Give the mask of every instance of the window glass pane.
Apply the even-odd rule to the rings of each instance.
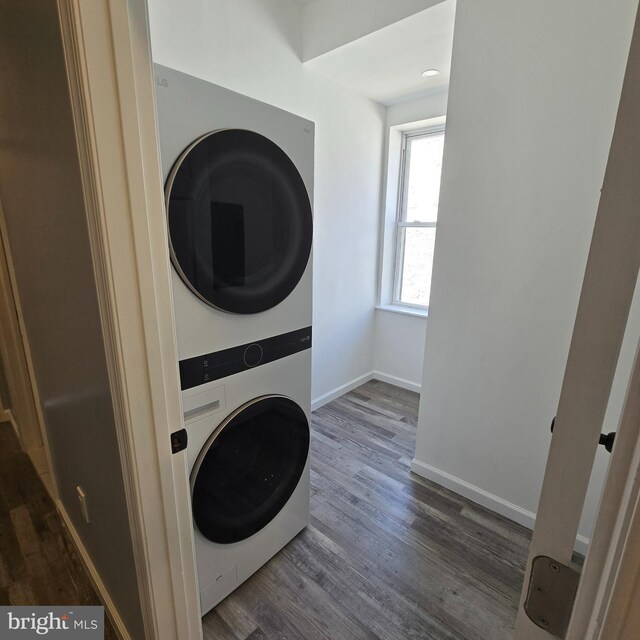
[[[407,138],[407,156],[409,165],[406,170],[407,180],[405,196],[406,201],[403,213],[405,221],[435,222],[437,217],[444,139],[444,133],[440,133],[418,138]]]
[[[436,231],[435,227],[406,227],[399,230],[404,234],[403,241],[404,249],[402,259],[402,273],[400,287],[400,302],[415,305],[428,306],[430,297],[434,247]]]

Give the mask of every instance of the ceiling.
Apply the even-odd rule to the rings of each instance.
[[[382,104],[388,105],[424,96],[438,90],[444,90],[449,81],[455,9],[455,0],[447,0],[306,62],[305,65],[334,80]],[[422,78],[421,72],[435,67],[441,74],[431,78]],[[304,3],[314,0],[297,0]]]

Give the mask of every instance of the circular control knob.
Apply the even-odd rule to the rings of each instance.
[[[263,352],[262,347],[258,344],[255,343],[250,345],[245,349],[244,356],[244,362],[247,367],[254,367],[260,364],[261,360],[262,362]]]

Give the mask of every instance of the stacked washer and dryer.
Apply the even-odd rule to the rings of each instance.
[[[313,123],[276,108],[168,68],[156,65],[158,119],[172,261],[174,307],[190,478],[196,557],[202,614],[206,613],[265,563],[305,527],[309,519],[309,470],[312,290],[311,252],[314,133]]]

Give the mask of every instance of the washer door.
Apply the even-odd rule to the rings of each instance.
[[[192,507],[195,523],[202,534],[212,542],[224,544],[237,542],[249,537],[263,528],[279,513],[293,493],[301,477],[308,457],[310,437],[309,426],[304,412],[293,400],[280,396],[266,396],[244,405],[222,423],[205,444],[195,464],[191,475]]]
[[[171,258],[176,269],[187,286],[205,302],[218,309],[239,314],[252,314],[274,307],[287,297],[299,282],[308,262],[312,240],[312,213],[308,194],[298,170],[282,149],[265,137],[251,131],[231,129],[208,133],[185,150],[174,166],[167,181],[166,192]]]

